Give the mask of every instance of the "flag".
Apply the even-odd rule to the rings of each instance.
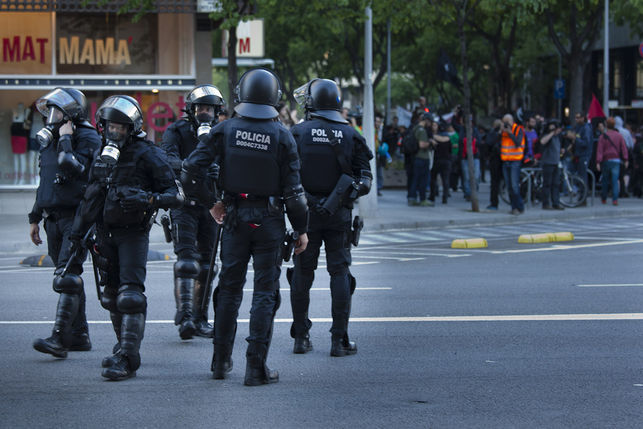
[[[438,64],[437,77],[442,80],[449,82],[456,86],[459,90],[461,83],[458,77],[457,71],[455,67],[446,53],[443,49],[441,49]]]
[[[591,122],[593,118],[605,118],[605,114],[599,102],[594,94],[592,94],[592,102],[591,100],[590,106],[588,110],[588,120]]]

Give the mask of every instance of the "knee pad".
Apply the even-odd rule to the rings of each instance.
[[[349,272],[348,268],[348,264],[338,264],[336,265],[328,265],[327,270],[330,276],[343,276],[348,274]]]
[[[58,293],[63,293],[79,295],[83,292],[83,282],[82,277],[76,274],[67,273],[63,278],[59,275],[54,278],[53,285],[53,290]]]
[[[118,295],[116,301],[118,311],[127,314],[146,313],[146,298],[143,292],[143,287],[139,285],[126,284],[120,287],[118,291]]]
[[[105,288],[101,296],[100,302],[102,307],[112,313],[118,313],[117,300],[117,293],[113,289],[109,288]]]
[[[196,260],[192,259],[179,259],[174,265],[174,276],[177,278],[187,278],[196,279],[198,275],[199,271],[199,265]]]

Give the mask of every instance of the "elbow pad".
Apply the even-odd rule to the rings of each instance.
[[[302,234],[307,232],[308,216],[308,206],[304,191],[300,186],[287,192],[284,197],[287,215],[295,231]]]
[[[62,171],[71,175],[75,176],[83,174],[85,170],[85,166],[80,162],[76,158],[73,153],[67,152],[60,152],[58,156],[58,164]]]
[[[369,193],[372,185],[372,173],[368,170],[362,170],[360,179],[358,185],[358,197],[365,195]]]
[[[215,200],[214,195],[210,192],[208,190],[206,182],[206,176],[198,169],[194,168],[184,160],[180,175],[180,181],[184,192],[186,196],[197,200],[207,208],[213,207]]]

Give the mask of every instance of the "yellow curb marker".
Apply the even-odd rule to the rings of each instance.
[[[488,247],[487,239],[481,238],[472,238],[470,239],[457,239],[452,241],[451,248],[459,248],[463,249],[478,248],[484,248]]]
[[[529,234],[520,235],[518,239],[518,243],[534,244],[541,243],[555,242],[566,241],[570,241],[574,240],[574,235],[570,232],[555,232],[553,233]]]

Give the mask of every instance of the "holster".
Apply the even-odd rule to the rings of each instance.
[[[299,238],[299,234],[295,231],[290,230],[286,232],[284,240],[282,244],[282,257],[283,261],[288,262],[291,258],[296,242]]]
[[[364,226],[364,222],[363,221],[359,216],[355,216],[353,220],[351,231],[351,243],[356,247],[358,246],[361,233],[361,229],[362,230]]]
[[[340,207],[349,203],[357,197],[357,190],[354,185],[354,178],[346,174],[342,174],[333,190],[325,200],[319,209],[320,212],[329,216],[334,215]]]

